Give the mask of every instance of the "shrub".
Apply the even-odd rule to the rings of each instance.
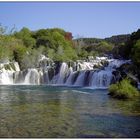
[[[4,35],[0,37],[0,58],[1,62],[5,60],[13,60],[13,47],[20,43],[19,40],[18,40],[11,36],[5,35]]]
[[[122,81],[115,84],[112,84],[109,88],[109,95],[110,95],[115,98],[122,99],[130,99],[136,97],[140,96],[139,95],[139,93],[137,89],[130,84],[130,79],[129,81],[126,77],[126,79],[123,79]]]
[[[27,48],[26,47],[21,45],[21,47],[19,44],[17,47],[16,45],[13,49],[13,51],[15,62],[16,60],[19,64],[22,70],[23,66],[24,68],[22,61],[25,56],[25,55],[27,52]]]
[[[133,47],[132,52],[132,60],[138,65],[140,65],[140,39],[139,40],[138,39],[136,43]]]

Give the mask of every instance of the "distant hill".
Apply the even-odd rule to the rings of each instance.
[[[106,41],[113,44],[117,45],[118,44],[124,43],[130,39],[130,34],[123,34],[121,35],[116,35],[102,39],[100,38],[82,38],[74,39],[74,41],[81,42],[79,41],[83,41],[86,46],[91,46],[98,43],[102,41]]]
[[[122,35],[117,35],[103,39],[105,40],[116,45],[124,43],[129,40],[127,39],[130,39],[130,34],[126,34]]]
[[[76,43],[77,43],[83,47],[94,46],[95,46],[101,42],[105,40],[104,39],[96,38],[80,38],[72,40]]]
[[[123,34],[125,35],[114,35],[114,36],[102,39],[98,38],[81,38],[75,39],[73,40],[75,45],[75,47],[83,48],[81,49],[87,52],[87,53],[91,53],[92,51],[92,54],[96,52],[96,54],[101,54],[101,55],[105,53],[110,53],[119,46],[123,44],[125,44],[125,42],[127,42],[130,38],[130,34],[125,34],[127,35]]]

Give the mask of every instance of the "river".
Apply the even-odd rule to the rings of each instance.
[[[92,89],[73,87],[54,86],[40,85],[1,85],[0,88],[0,137],[8,137],[25,138],[30,137],[43,138],[80,138],[115,137],[140,137],[140,105],[138,101],[120,101],[112,98],[107,94],[109,90],[103,89],[98,90],[96,89]]]

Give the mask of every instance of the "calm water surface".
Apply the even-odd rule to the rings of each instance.
[[[77,137],[81,138],[102,137],[140,137],[140,103],[137,101],[121,101],[115,100],[111,98],[107,95],[108,91],[106,90],[96,90],[77,88],[62,87],[48,86],[18,86],[0,86],[0,137],[44,137],[49,138],[53,137],[57,138],[60,137],[73,138]]]

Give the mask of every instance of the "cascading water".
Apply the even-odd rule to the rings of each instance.
[[[44,71],[44,74],[43,71],[40,71],[40,75],[41,79],[40,77],[41,81],[41,84],[50,84],[50,81],[48,71]]]
[[[1,63],[0,66],[0,84],[5,84],[3,85],[9,84],[13,84],[14,82],[14,77],[13,79],[14,75],[13,77],[15,71],[20,71],[20,70],[19,66],[17,62],[10,62],[12,63],[8,62],[6,63]]]
[[[55,64],[53,61],[46,57],[42,55],[38,62],[39,62],[38,66],[40,67],[38,68],[31,68],[27,70],[21,71],[17,62],[12,63],[0,64],[0,84],[31,84],[35,85],[44,84],[52,84],[61,85],[74,86],[78,86],[96,88],[107,88],[110,84],[113,76],[112,74],[113,70],[114,70],[122,65],[122,64],[131,62],[127,60],[109,59],[106,57],[97,57],[93,59],[86,61],[82,61],[80,60],[69,65],[65,62],[61,63],[60,67],[58,72],[54,72],[56,71]]]
[[[122,64],[130,62],[131,61],[125,60],[126,61],[122,60],[114,59],[109,59],[108,62],[108,66],[105,67],[101,70],[96,71],[93,73],[92,74],[89,84],[90,87],[95,88],[108,88],[111,83],[113,76],[112,74],[113,70],[114,70],[122,65]]]
[[[54,77],[52,81],[53,84],[57,84],[61,85],[65,83],[65,79],[68,75],[69,69],[67,63],[64,63],[64,61],[61,65],[59,73],[55,76]]]
[[[13,84],[13,73],[11,72],[2,72],[0,75],[0,83],[5,85],[8,84]]]
[[[86,71],[81,71],[78,77],[77,78],[75,84],[74,82],[74,86],[84,86],[85,76]]]
[[[112,72],[111,71],[101,70],[102,71],[97,72],[99,71],[94,72],[92,76],[90,81],[89,86],[95,88],[106,88],[110,85],[112,78]]]
[[[71,66],[69,69],[69,75],[65,83],[65,85],[72,85],[72,79],[74,74],[73,69]]]
[[[37,70],[35,69],[29,69],[27,74],[25,78],[24,84],[38,84],[36,85],[40,84],[40,76]]]

